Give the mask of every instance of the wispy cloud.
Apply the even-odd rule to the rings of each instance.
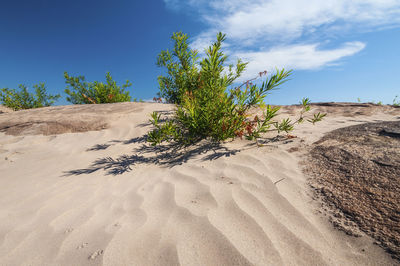
[[[213,1],[211,5],[219,16],[205,16],[211,27],[219,28],[233,38],[241,39],[250,38],[255,38],[270,39],[278,37],[288,39],[294,39],[310,33],[324,31],[334,28],[335,30],[348,28],[349,24],[353,30],[355,28],[367,30],[378,27],[400,25],[400,2],[396,0],[326,0],[322,1],[318,0],[289,0],[253,1],[233,1],[229,4],[228,1],[223,0],[221,1]],[[224,11],[223,5],[228,6],[228,11]]]
[[[342,59],[343,57],[350,56],[360,51],[365,48],[365,44],[361,42],[349,42],[351,43],[346,43],[340,47],[327,50],[319,49],[318,44],[305,45],[277,46],[267,51],[251,52],[236,52],[236,56],[243,59],[248,62],[246,73],[241,78],[245,80],[253,77],[255,73],[265,70],[271,71],[275,68],[273,67],[295,69],[317,69]]]
[[[164,2],[169,9],[175,10],[179,9],[179,7],[183,4],[178,0],[164,0]]]
[[[299,69],[315,69],[337,62],[342,58],[354,55],[364,49],[365,44],[356,40],[349,43],[338,44],[338,47],[322,50],[320,44],[330,40],[334,37],[344,35],[348,37],[355,32],[372,31],[384,28],[400,26],[400,1],[396,0],[266,0],[213,0],[209,1],[201,0],[194,1],[174,0],[164,0],[168,7],[176,9],[195,8],[207,27],[204,31],[194,38],[193,47],[201,51],[215,39],[215,33],[219,31],[226,33],[228,38],[227,46],[231,55],[243,58],[249,62],[247,76],[275,66]]]

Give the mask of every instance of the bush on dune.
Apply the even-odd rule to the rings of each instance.
[[[400,106],[400,100],[398,101],[396,101],[398,97],[397,94],[393,100],[393,106]]]
[[[41,107],[50,106],[57,100],[62,96],[58,95],[53,95],[47,94],[46,90],[45,83],[40,83],[33,86],[35,90],[35,93],[30,93],[25,85],[19,85],[19,91],[13,89],[5,88],[1,89],[0,94],[0,100],[2,104],[14,110],[37,108]]]
[[[107,103],[126,102],[131,100],[131,98],[128,91],[124,90],[132,85],[128,80],[125,84],[119,87],[113,79],[109,72],[106,75],[106,83],[96,81],[92,82],[86,82],[84,76],[79,76],[75,77],[71,76],[66,72],[64,72],[65,81],[67,85],[67,89],[65,89],[65,93],[69,95],[66,99],[70,102],[74,104],[96,104]]]
[[[200,62],[196,51],[189,48],[187,35],[180,32],[173,34],[172,39],[175,43],[173,51],[166,50],[161,52],[157,61],[158,65],[167,68],[167,76],[159,76],[160,94],[167,102],[176,104],[176,110],[173,118],[166,119],[161,123],[161,115],[155,112],[151,115],[154,128],[148,135],[148,140],[153,146],[165,141],[186,144],[193,143],[203,139],[210,139],[214,141],[220,141],[237,137],[251,139],[259,138],[265,132],[275,130],[279,132],[290,132],[296,123],[300,123],[306,120],[303,115],[310,110],[309,99],[303,99],[302,104],[303,108],[298,119],[292,122],[289,118],[279,121],[273,121],[280,107],[272,107],[264,103],[264,99],[272,89],[276,89],[289,79],[292,71],[278,70],[270,76],[266,71],[259,73],[259,77],[266,76],[265,80],[260,86],[247,82],[239,86],[229,89],[245,70],[247,64],[238,59],[236,64],[225,67],[228,57],[220,50],[226,35],[219,33],[216,41],[206,51],[206,55]],[[319,121],[326,115],[318,113],[306,121],[314,123]],[[255,108],[260,108],[264,111],[262,116],[250,116],[250,111]]]

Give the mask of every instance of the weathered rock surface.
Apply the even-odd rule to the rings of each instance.
[[[374,238],[377,244],[383,247],[395,258],[400,260],[400,121],[388,122],[369,123],[337,129],[327,134],[313,145],[305,171],[313,176],[310,180],[311,185],[324,202],[323,206],[330,214],[331,222],[349,234],[358,235],[360,230]]]

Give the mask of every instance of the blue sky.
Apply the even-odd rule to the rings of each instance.
[[[380,101],[390,104],[395,96],[400,94],[400,0],[323,0],[250,0],[246,1],[228,0],[164,0],[141,1],[119,0],[114,1],[94,0],[77,1],[43,0],[2,0],[0,10],[0,88],[15,88],[20,84],[31,86],[39,82],[45,82],[50,93],[60,93],[64,98],[56,104],[66,104],[64,91],[65,87],[63,76],[64,70],[73,75],[84,75],[88,81],[104,80],[107,70],[120,84],[128,79],[134,84],[129,91],[133,98],[152,99],[158,91],[157,76],[164,72],[155,64],[158,53],[162,50],[171,47],[170,35],[176,31],[183,31],[191,36],[192,47],[201,51],[213,41],[217,32],[221,31],[228,34],[224,49],[232,61],[239,57],[250,63],[241,80],[249,79],[264,70],[272,71],[276,66],[295,70],[291,80],[267,98],[267,102],[277,104],[294,104],[304,97],[309,97],[313,101],[357,101],[357,97],[364,101]]]

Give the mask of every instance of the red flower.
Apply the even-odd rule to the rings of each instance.
[[[236,131],[235,134],[236,136],[240,137],[241,140],[244,134],[243,130],[240,131]]]

